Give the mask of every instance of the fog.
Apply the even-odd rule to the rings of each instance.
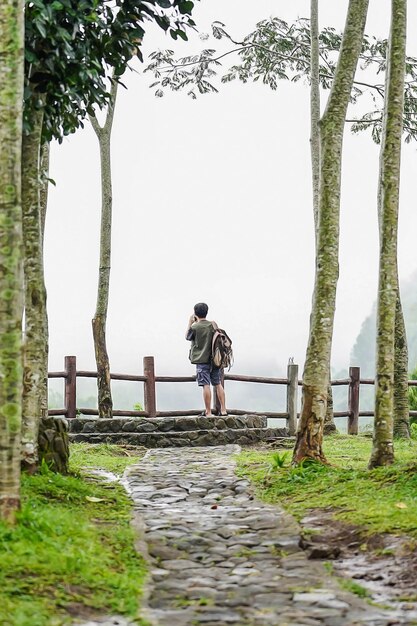
[[[128,89],[120,89],[116,108],[112,147],[113,183],[113,254],[107,336],[112,372],[141,373],[143,355],[154,355],[158,375],[186,375],[192,373],[184,331],[194,303],[204,301],[210,305],[209,316],[226,329],[234,341],[235,363],[233,373],[283,376],[290,356],[302,367],[306,349],[314,272],[314,242],[309,143],[309,93],[306,84],[281,82],[276,93],[262,85],[232,83],[221,87],[219,94],[205,95],[193,101],[183,93],[167,93],[164,98],[155,98],[150,76],[142,75],[142,66],[136,61],[123,79]],[[100,199],[99,157],[97,140],[87,121],[85,128],[52,148],[50,176],[57,182],[50,189],[45,245],[45,257],[50,329],[50,370],[62,369],[64,354],[77,355],[79,369],[95,369],[91,327],[97,287]],[[348,368],[351,349],[376,296],[378,256],[376,194],[379,149],[367,133],[354,136],[345,132],[341,218],[340,270],[332,361],[334,369]],[[209,32],[213,20],[223,21],[236,38],[244,37],[258,21],[274,14],[288,21],[309,15],[309,1],[245,0],[202,0],[196,3],[194,18],[201,33]],[[417,228],[414,183],[417,165],[415,144],[404,147],[402,166],[399,254],[400,277],[405,280],[416,270],[415,235]],[[157,48],[172,48],[179,56],[194,53],[209,45],[193,33],[189,43],[176,43],[149,24],[144,46],[144,55]],[[195,406],[200,400],[198,390],[190,383],[178,391],[165,389],[160,408]],[[372,1],[366,31],[379,36],[388,36],[389,2]],[[347,1],[323,0],[320,24],[343,28]],[[273,389],[250,391],[245,387],[230,389],[234,406],[247,395],[253,404],[276,404]],[[417,24],[417,5],[409,8],[409,25]],[[410,39],[409,54],[417,54],[415,35]]]

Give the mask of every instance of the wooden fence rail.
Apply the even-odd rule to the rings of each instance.
[[[157,402],[156,383],[176,383],[195,382],[196,376],[155,376],[154,356],[146,356],[143,360],[143,375],[133,375],[112,373],[110,379],[135,382],[140,382],[144,384],[144,411],[113,410],[113,416],[154,418],[159,417],[192,416],[200,414],[201,410],[163,411],[157,411]],[[256,412],[240,409],[229,409],[230,414],[243,415],[248,413],[262,415],[272,418],[282,418],[287,420],[287,424],[290,434],[295,434],[297,422],[298,387],[303,383],[298,377],[298,365],[289,363],[287,373],[287,378],[278,378],[228,374],[224,373],[224,381],[232,381],[279,385],[284,385],[287,389],[286,412]],[[91,371],[77,370],[76,356],[66,356],[64,363],[65,370],[61,371],[48,373],[48,378],[53,379],[60,378],[64,379],[65,389],[64,397],[65,407],[61,409],[49,409],[48,414],[56,416],[61,415],[70,419],[76,417],[78,413],[85,415],[98,415],[98,409],[77,407],[76,393],[77,385],[77,378],[97,378],[97,372]],[[360,367],[349,367],[349,378],[330,381],[332,386],[348,386],[347,411],[334,411],[334,417],[348,417],[348,434],[358,434],[359,417],[373,417],[373,411],[359,411],[360,391],[360,385],[373,385],[375,381],[371,379],[360,379]],[[409,386],[417,386],[417,380],[409,380]],[[417,411],[410,411],[410,415],[417,416]]]

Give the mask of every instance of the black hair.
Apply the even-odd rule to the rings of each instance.
[[[208,311],[208,305],[204,303],[197,303],[194,307],[194,312],[197,317],[202,318],[206,318]]]

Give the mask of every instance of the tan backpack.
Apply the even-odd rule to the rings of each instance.
[[[212,322],[214,330],[212,341],[212,363],[215,367],[222,368],[226,368],[230,369],[233,364],[233,358],[232,341],[225,330],[219,328],[215,322]]]

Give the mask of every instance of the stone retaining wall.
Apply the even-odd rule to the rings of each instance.
[[[95,417],[80,417],[69,420],[71,433],[117,433],[126,432],[137,433],[195,431],[200,429],[209,430],[267,428],[267,420],[266,416],[250,415],[242,416],[212,417],[199,416],[193,417],[159,418],[122,418],[102,419]]]
[[[121,443],[144,446],[150,448],[162,447],[209,446],[234,443],[246,445],[281,437],[288,437],[288,429],[268,428],[266,416],[250,415],[242,416],[212,417],[199,416],[195,417],[157,418],[152,419],[142,418],[124,418],[102,419],[91,417],[79,417],[69,421],[70,440],[76,442],[101,443]]]

